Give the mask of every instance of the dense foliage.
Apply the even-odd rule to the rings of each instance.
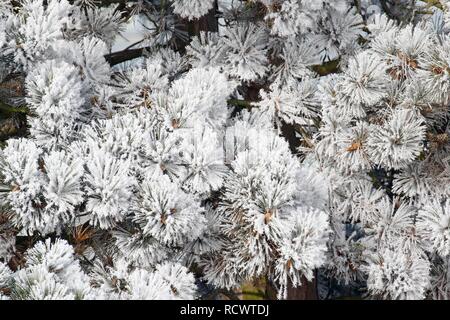
[[[378,299],[449,299],[450,275],[450,1],[372,0],[142,0],[136,1],[52,0],[0,1],[0,299],[213,299],[223,295],[236,298],[243,284],[263,279],[266,297],[283,299],[299,297],[332,298],[350,295]],[[116,48],[129,26],[139,26],[139,41]]]

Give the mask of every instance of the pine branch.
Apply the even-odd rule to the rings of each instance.
[[[23,114],[28,114],[29,112],[28,108],[24,106],[16,107],[15,107],[4,102],[0,100],[0,111],[1,111],[8,114],[20,113]]]
[[[146,48],[131,49],[127,49],[109,54],[104,56],[107,62],[112,66],[131,60],[133,60],[143,56],[145,51],[152,49],[149,47],[144,47]]]
[[[184,25],[184,29],[191,37],[194,36],[199,35],[201,31],[216,32],[218,31],[218,21],[217,17],[218,7],[218,3],[216,0],[215,3],[214,8],[206,15],[194,21],[184,20],[180,18],[180,22]],[[124,50],[112,53],[105,55],[106,61],[112,66],[131,60],[138,58],[143,56],[145,52],[151,50],[153,47],[148,47],[132,49],[130,48],[134,46],[134,45]],[[180,40],[182,41],[176,41],[176,50],[182,52],[188,43],[189,41]],[[120,0],[117,1],[121,3]]]

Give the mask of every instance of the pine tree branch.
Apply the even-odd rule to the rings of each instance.
[[[201,31],[216,32],[218,31],[218,21],[217,17],[218,7],[218,1],[216,0],[213,9],[209,13],[202,17],[198,19],[192,21],[180,19],[180,22],[185,26],[184,29],[191,37],[199,35]],[[144,52],[151,50],[153,48],[149,47],[131,49],[134,45],[124,50],[108,54],[104,56],[107,62],[112,66],[131,60],[144,56]],[[177,50],[182,52],[188,43],[189,42],[183,41],[177,41],[176,44]],[[121,0],[118,0],[118,3],[121,3]]]
[[[109,54],[108,54],[104,56],[107,62],[112,66],[131,60],[133,60],[143,56],[145,51],[152,49],[149,47],[144,47],[146,48],[128,49],[127,49]]]
[[[361,0],[354,0],[354,4],[356,8],[358,13],[361,14]]]
[[[2,111],[5,113],[12,114],[17,113],[28,114],[29,112],[28,108],[24,106],[16,107],[15,107],[4,102],[0,100],[0,111]]]

